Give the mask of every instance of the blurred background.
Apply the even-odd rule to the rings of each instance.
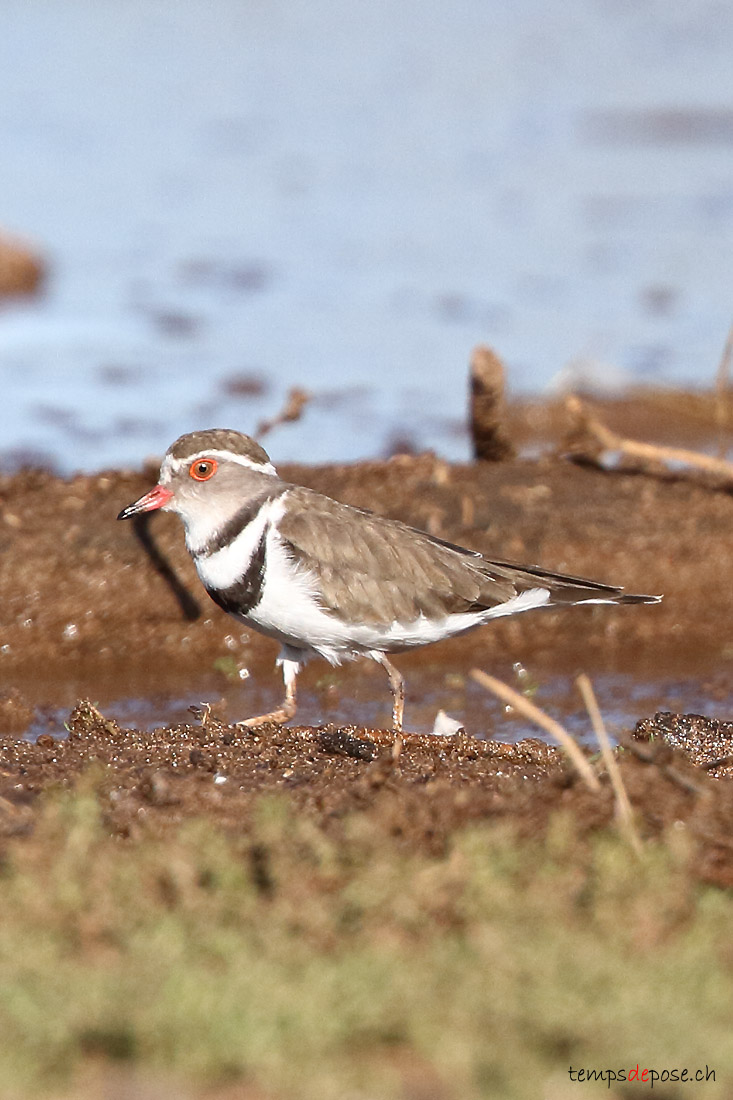
[[[0,370],[3,404],[0,468],[38,460],[65,472],[139,463],[193,427],[227,426],[249,431],[279,408],[292,385],[315,395],[302,420],[267,437],[276,460],[323,461],[385,455],[400,440],[459,460],[470,454],[465,428],[467,359],[474,343],[489,343],[506,359],[512,393],[540,393],[573,375],[612,389],[635,383],[710,385],[731,320],[733,234],[733,5],[716,0],[199,0],[0,0],[0,229],[28,242],[47,270],[39,294],[0,300]]]

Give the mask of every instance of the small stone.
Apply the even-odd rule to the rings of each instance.
[[[31,295],[37,292],[45,274],[44,265],[39,256],[27,245],[0,232],[0,297]]]

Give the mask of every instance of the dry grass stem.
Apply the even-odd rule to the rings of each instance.
[[[642,845],[633,821],[633,813],[616,759],[611,748],[609,737],[589,678],[585,673],[576,678],[576,684],[588,712],[615,794],[617,815],[633,849],[639,856],[642,851]]]
[[[684,448],[675,448],[641,442],[625,438],[612,431],[590,412],[586,406],[573,394],[566,398],[566,408],[575,423],[581,437],[586,436],[596,446],[589,446],[587,451],[575,444],[574,452],[595,461],[599,462],[599,451],[615,451],[635,460],[642,468],[657,471],[661,464],[680,464],[694,468],[712,476],[726,484],[733,484],[733,463]]]
[[[600,791],[600,783],[587,759],[571,735],[557,722],[523,696],[501,681],[479,669],[473,668],[470,674],[475,681],[548,733],[561,745],[589,789],[596,791]]]

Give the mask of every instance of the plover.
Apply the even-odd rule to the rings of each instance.
[[[404,524],[343,503],[281,479],[263,448],[253,439],[235,430],[213,429],[184,434],[171,445],[162,462],[158,485],[119,513],[119,520],[158,509],[176,512],[184,523],[186,544],[207,593],[225,611],[256,630],[282,643],[277,664],[281,666],[286,698],[277,710],[238,723],[252,728],[268,721],[285,722],[296,714],[296,679],[302,665],[315,654],[334,665],[363,656],[374,660],[387,671],[393,699],[393,727],[398,733],[403,727],[404,679],[386,656],[466,632],[493,619],[558,604],[655,603],[662,597],[624,593],[619,587],[487,557]]]

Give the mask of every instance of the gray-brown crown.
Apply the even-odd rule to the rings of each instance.
[[[246,457],[258,464],[270,464],[270,458],[264,449],[250,437],[233,429],[207,429],[181,435],[168,449],[167,454],[176,459],[183,459],[209,449],[229,452]]]

